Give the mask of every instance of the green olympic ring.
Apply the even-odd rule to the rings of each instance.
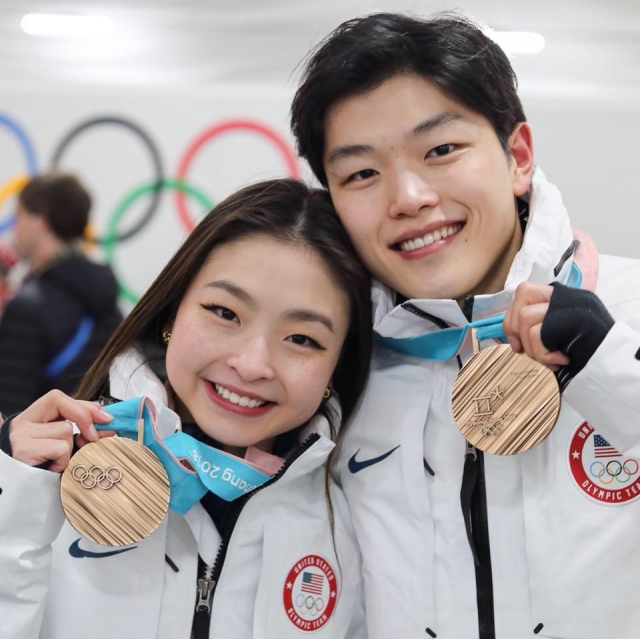
[[[116,207],[109,220],[107,230],[103,242],[105,261],[114,268],[114,249],[118,239],[117,230],[118,225],[131,205],[142,196],[157,189],[159,183],[155,181],[140,186],[126,194]],[[212,201],[201,191],[193,186],[177,180],[161,180],[160,184],[162,188],[170,188],[188,194],[201,203],[206,210],[210,210],[213,206]],[[121,280],[117,278],[120,295],[133,304],[137,302],[140,296],[127,287]]]

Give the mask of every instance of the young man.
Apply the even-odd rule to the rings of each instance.
[[[504,53],[474,25],[456,16],[421,20],[394,14],[376,14],[342,24],[312,54],[292,106],[292,124],[300,152],[329,192],[354,244],[378,282],[373,287],[374,327],[381,343],[374,356],[367,393],[344,441],[337,473],[349,500],[363,556],[370,638],[523,639],[536,636],[569,639],[640,636],[640,608],[634,580],[640,566],[640,392],[640,261],[597,255],[589,238],[576,239],[559,193],[534,164],[532,136],[516,91],[514,73]],[[549,437],[528,451],[512,455],[485,454],[467,443],[453,420],[451,390],[461,365],[473,355],[470,340],[444,354],[444,330],[498,317],[508,310],[502,329],[511,346],[553,370],[563,391],[559,417]],[[475,398],[478,424],[504,426],[491,417],[500,407],[506,386],[497,381],[488,398]],[[427,334],[437,348],[419,352],[410,338]],[[491,383],[493,371],[481,371]]]
[[[46,174],[33,179],[24,188],[19,197],[15,228],[16,251],[29,263],[29,273],[18,291],[7,304],[0,320],[0,412],[9,415],[24,409],[49,390],[57,388],[71,394],[122,318],[117,305],[117,284],[110,268],[89,261],[81,250],[81,243],[89,217],[91,198],[75,176],[63,174]]]

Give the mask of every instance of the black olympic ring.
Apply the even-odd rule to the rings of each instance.
[[[72,471],[73,478],[81,484],[86,489],[92,489],[96,486],[103,490],[108,490],[122,480],[122,472],[118,468],[111,466],[104,472],[100,466],[94,465],[88,470],[82,465],[76,465]],[[80,475],[75,474],[79,469]],[[97,475],[95,471],[99,471]]]
[[[151,201],[148,208],[140,220],[131,228],[126,231],[115,236],[112,241],[120,242],[129,239],[139,232],[151,219],[158,209],[160,202],[163,188],[164,172],[160,152],[150,136],[138,125],[127,119],[116,116],[102,116],[87,120],[76,126],[64,136],[55,149],[51,162],[52,168],[58,168],[61,157],[73,140],[81,133],[94,126],[106,124],[121,126],[131,131],[139,137],[147,148],[151,156],[154,168],[156,186],[153,191]],[[89,240],[95,243],[103,244],[106,238],[95,237]]]

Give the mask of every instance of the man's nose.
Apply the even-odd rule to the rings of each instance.
[[[425,175],[414,168],[405,168],[395,173],[391,186],[389,205],[389,216],[394,218],[411,217],[416,217],[423,208],[436,206],[439,201],[439,196]]]

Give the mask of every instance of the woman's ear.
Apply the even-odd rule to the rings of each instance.
[[[521,122],[515,128],[509,139],[509,147],[512,158],[512,166],[513,174],[512,179],[514,195],[518,197],[525,195],[529,191],[535,166],[534,160],[532,135],[530,126],[525,122]]]

